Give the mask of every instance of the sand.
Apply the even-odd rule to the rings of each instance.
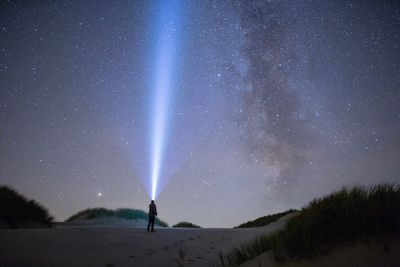
[[[289,214],[276,222],[264,227],[237,229],[209,229],[157,228],[155,233],[147,232],[145,228],[140,228],[129,226],[96,225],[74,226],[60,226],[50,229],[34,229],[0,230],[0,266],[18,267],[23,266],[69,266],[150,266],[220,266],[218,255],[219,251],[225,254],[234,247],[251,241],[257,236],[270,233],[282,228],[293,214]],[[143,225],[143,222],[138,222],[138,225]],[[180,252],[185,256],[180,256]]]
[[[318,267],[322,266],[327,267],[355,267],[396,267],[400,266],[400,239],[397,237],[386,238],[382,240],[373,240],[361,242],[357,242],[350,244],[337,247],[333,249],[326,254],[309,259],[294,260],[281,263],[274,262],[271,252],[266,252],[251,260],[240,265],[240,267]]]

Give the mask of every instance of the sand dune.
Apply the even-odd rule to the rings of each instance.
[[[282,218],[276,222],[264,227],[241,229],[194,229],[172,228],[157,228],[155,233],[148,232],[143,228],[124,226],[61,226],[51,229],[0,230],[0,258],[1,266],[69,266],[158,266],[178,266],[178,262],[182,260],[179,255],[179,250],[184,251],[185,255],[183,259],[184,266],[215,266],[220,263],[218,256],[218,252],[228,253],[234,246],[253,240],[258,235],[272,232],[282,228],[293,213]]]

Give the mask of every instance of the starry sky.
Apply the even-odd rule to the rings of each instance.
[[[300,208],[311,200],[346,186],[400,182],[400,7],[399,1],[277,1],[193,1],[178,1],[173,21],[176,40],[174,60],[170,71],[173,85],[169,98],[164,157],[156,202],[160,218],[171,224],[184,220],[206,227],[231,227],[258,217],[292,208]],[[150,198],[150,148],[156,74],[158,25],[160,21],[162,1],[0,1],[0,184],[10,185],[23,194],[40,202],[60,221],[85,208],[100,206],[110,208],[126,207],[147,210]]]

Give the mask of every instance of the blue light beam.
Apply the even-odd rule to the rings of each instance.
[[[151,198],[154,200],[159,193],[157,188],[162,168],[165,144],[167,137],[167,123],[169,119],[171,93],[173,85],[174,61],[176,53],[177,31],[176,26],[176,19],[177,5],[178,1],[163,1],[160,7],[159,20],[159,30],[157,38],[157,53],[155,79],[152,97],[152,112],[153,116],[152,121],[151,146]]]

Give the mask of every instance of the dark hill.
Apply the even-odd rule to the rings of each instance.
[[[51,227],[53,220],[52,216],[50,216],[47,210],[40,204],[34,200],[29,200],[15,190],[7,186],[0,186],[0,226],[2,225],[7,228],[20,228],[43,227]]]

